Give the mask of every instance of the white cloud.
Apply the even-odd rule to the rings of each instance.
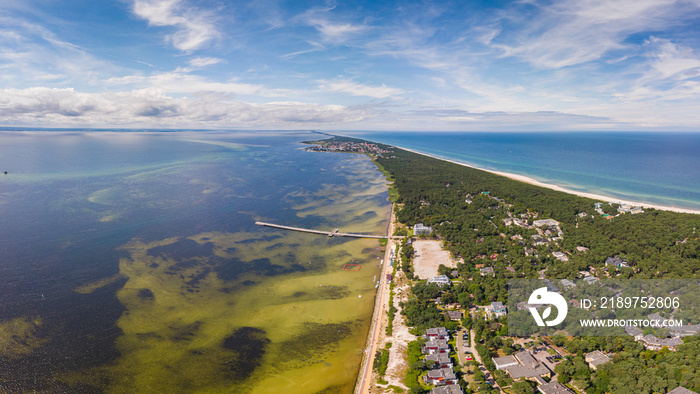
[[[134,0],[133,9],[134,14],[146,20],[153,26],[172,26],[178,29],[176,33],[166,36],[166,40],[179,50],[189,52],[200,49],[221,36],[215,24],[216,14],[210,10],[202,10],[195,7],[187,6],[183,0]]]
[[[190,66],[194,67],[195,68],[201,68],[216,64],[221,63],[223,60],[219,58],[209,57],[198,57],[191,59],[189,62]]]
[[[596,0],[568,0],[541,6],[541,12],[531,20],[522,20],[523,27],[509,36],[504,35],[499,38],[502,43],[493,45],[503,50],[505,56],[518,56],[539,67],[547,69],[555,69],[596,60],[613,50],[623,49],[630,45],[624,42],[630,34],[675,26],[681,21],[686,20],[692,15],[697,15],[700,10],[700,2],[694,1],[689,2],[674,0],[620,0],[616,1]],[[525,18],[521,15],[508,15],[509,18]]]
[[[324,91],[333,92],[341,92],[348,93],[354,96],[363,96],[375,98],[385,98],[398,95],[403,94],[403,90],[395,88],[391,88],[384,85],[380,86],[370,86],[347,80],[338,80],[336,81],[319,81],[320,85],[319,88]]]
[[[43,87],[25,89],[0,89],[0,114],[5,124],[30,125],[44,124],[58,126],[123,127],[191,127],[262,128],[266,127],[295,128],[320,125],[344,124],[365,119],[370,115],[366,108],[285,101],[264,103],[249,103],[237,101],[227,101],[221,97],[206,95],[179,98],[166,95],[164,91],[153,88],[112,93],[85,93],[70,89],[54,89]]]
[[[233,80],[225,82],[216,82],[200,76],[184,73],[182,68],[173,72],[156,73],[149,76],[133,75],[110,78],[105,81],[108,85],[115,86],[132,86],[138,88],[142,88],[147,87],[161,90],[168,93],[177,94],[182,94],[204,92],[209,92],[266,97],[282,97],[290,92],[284,89],[269,89],[261,85],[257,85],[237,82]]]
[[[700,56],[693,53],[692,49],[680,46],[675,44],[669,40],[652,37],[650,40],[650,44],[657,48],[653,56],[653,60],[651,64],[655,75],[649,77],[663,79],[671,78],[680,80],[697,77],[700,73]]]
[[[335,7],[329,8],[315,8],[308,11],[300,16],[302,23],[316,28],[321,34],[323,41],[337,44],[341,44],[346,42],[357,35],[371,29],[366,25],[361,25],[355,24],[345,21],[336,21],[332,20],[330,13]]]
[[[111,64],[97,58],[87,50],[68,42],[62,40],[46,27],[35,24],[22,19],[0,16],[0,83],[5,86],[24,87],[47,83],[47,81],[65,86],[69,84],[75,86],[83,86],[97,82],[100,75],[116,72],[118,68]]]

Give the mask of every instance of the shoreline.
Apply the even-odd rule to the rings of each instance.
[[[402,147],[394,146],[396,148],[400,149],[424,156],[443,161],[483,171],[508,178],[514,180],[533,185],[582,197],[608,202],[625,204],[635,206],[640,206],[644,208],[652,208],[658,210],[669,211],[679,213],[700,214],[700,209],[691,209],[650,203],[646,203],[621,199],[593,193],[577,191],[553,184],[543,182],[527,176],[500,171],[486,169],[449,159],[439,157],[429,154]]]
[[[393,268],[390,264],[390,254],[393,240],[392,236],[396,219],[394,212],[394,202],[391,205],[389,224],[387,229],[388,233],[387,243],[384,256],[381,267],[379,286],[375,295],[375,303],[372,314],[370,327],[363,350],[363,357],[353,391],[354,394],[364,394],[370,392],[370,387],[375,378],[375,372],[373,368],[375,356],[380,344],[384,341],[383,334],[385,327],[386,312],[389,302],[389,284],[387,281],[386,275],[392,272]]]

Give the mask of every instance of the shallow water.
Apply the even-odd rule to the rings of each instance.
[[[11,391],[126,392],[350,392],[355,381],[372,309],[381,252],[377,240],[343,239],[258,227],[255,220],[326,230],[339,227],[344,231],[381,234],[387,229],[389,209],[384,178],[365,156],[306,152],[298,142],[317,138],[312,133],[3,133],[0,157],[9,174],[0,181],[0,326],[13,335],[0,336],[0,388]],[[360,271],[343,271],[344,263],[363,263]]]

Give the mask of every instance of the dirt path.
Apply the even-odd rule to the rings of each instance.
[[[403,301],[407,301],[410,290],[409,283],[395,289],[394,305],[397,309],[392,328],[392,336],[387,339],[391,344],[388,367],[384,379],[391,385],[403,388],[405,390],[409,390],[403,383],[408,365],[407,358],[407,344],[417,338],[408,332],[409,330],[404,323],[404,317],[401,313],[399,302]]]

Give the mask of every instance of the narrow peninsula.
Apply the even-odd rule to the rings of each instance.
[[[346,137],[335,137],[315,142],[309,150],[327,152],[348,152],[368,154],[391,183],[389,193],[394,204],[391,228],[394,236],[405,236],[387,246],[386,283],[389,293],[378,298],[375,307],[376,326],[385,327],[377,339],[372,328],[366,351],[370,357],[361,371],[355,393],[528,393],[537,392],[578,393],[646,393],[667,392],[681,388],[700,392],[698,357],[700,353],[700,302],[644,317],[650,319],[684,318],[688,326],[683,330],[632,330],[621,336],[574,336],[562,331],[544,335],[514,335],[508,324],[508,281],[514,279],[542,280],[554,287],[571,288],[576,280],[592,283],[608,279],[684,279],[694,281],[686,290],[699,300],[700,240],[695,230],[700,226],[700,215],[609,202],[555,190],[383,144]],[[372,377],[363,376],[371,363]]]

